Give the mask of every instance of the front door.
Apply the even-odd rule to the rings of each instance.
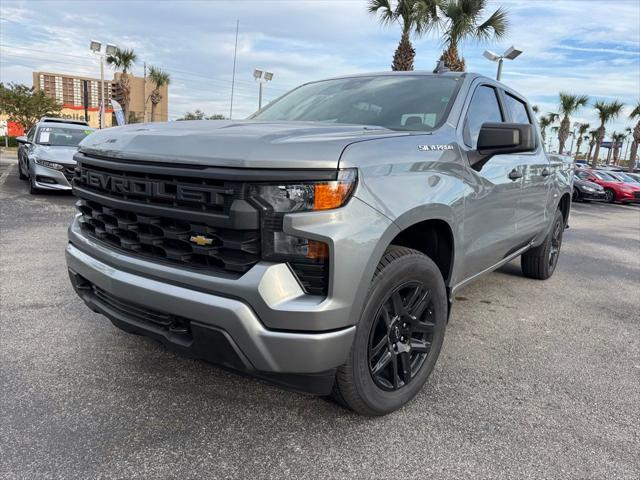
[[[461,268],[461,281],[494,265],[511,253],[514,247],[518,200],[521,192],[522,176],[518,155],[495,155],[478,172],[468,166],[466,174],[467,193],[465,197],[465,210],[463,230],[465,261]],[[479,85],[475,89],[467,110],[463,125],[463,138],[467,151],[475,150],[481,125],[488,122],[504,122],[505,118],[496,89],[489,85]]]

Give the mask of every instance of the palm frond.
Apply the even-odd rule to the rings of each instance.
[[[368,6],[367,8],[370,14],[377,16],[380,22],[384,25],[390,24],[397,20],[397,14],[395,10],[392,6],[390,0],[369,0]]]
[[[636,118],[640,119],[640,101],[638,101],[638,102],[634,108],[629,115],[629,118],[632,119],[636,119]]]
[[[476,28],[475,37],[481,40],[499,39],[505,36],[508,29],[509,23],[507,16],[507,11],[500,6],[488,19]]]

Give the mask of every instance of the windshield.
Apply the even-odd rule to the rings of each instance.
[[[613,176],[621,181],[629,183],[636,183],[637,181],[632,177],[622,172],[616,172],[614,173],[610,173],[611,176]]]
[[[383,76],[348,78],[323,81],[304,85],[292,91],[254,115],[250,118],[265,121],[308,121],[379,126],[395,130],[428,131],[438,127],[443,122],[456,93],[458,85],[463,80],[459,77],[452,77],[413,75]]]
[[[60,127],[56,126],[52,127],[48,126],[46,127],[41,127],[38,132],[37,143],[41,145],[58,146],[67,146],[74,147],[78,145],[80,141],[84,139],[87,135],[91,134],[94,130],[87,127],[84,129]]]
[[[603,181],[607,181],[618,182],[621,181],[607,173],[601,172],[593,172],[593,175],[597,178]]]

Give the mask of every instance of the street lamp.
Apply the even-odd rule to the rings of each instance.
[[[100,129],[104,128],[105,104],[104,72],[104,66],[105,56],[112,55],[114,54],[117,48],[115,45],[107,43],[105,46],[105,51],[103,55],[102,50],[102,42],[95,40],[90,40],[90,50],[95,54],[99,55],[100,60],[101,104],[101,114],[99,119],[100,123]]]
[[[503,61],[505,59],[513,60],[524,52],[512,46],[501,55],[500,55],[486,49],[483,54],[484,57],[491,61],[498,62],[498,66],[496,80],[501,81],[501,76]]]
[[[254,69],[253,75],[255,80],[259,82],[259,111],[262,105],[263,87],[263,82],[268,82],[272,80],[274,75],[273,73],[264,71],[259,69]]]

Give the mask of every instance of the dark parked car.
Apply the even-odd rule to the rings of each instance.
[[[596,183],[581,178],[581,176],[578,169],[574,178],[574,185],[572,198],[574,202],[577,201],[604,200],[605,198],[605,192],[604,188]]]
[[[605,200],[610,203],[616,202],[627,203],[631,203],[640,202],[640,184],[634,183],[625,183],[615,176],[616,172],[608,172],[600,170],[588,169],[576,170],[576,177],[596,183],[603,187],[605,191]]]

